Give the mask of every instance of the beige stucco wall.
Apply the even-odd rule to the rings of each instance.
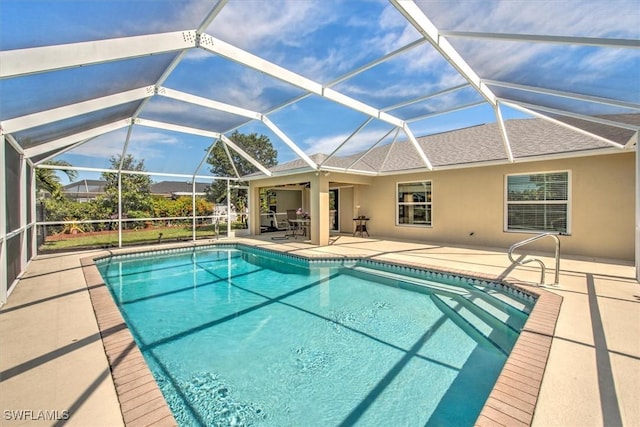
[[[357,186],[354,190],[354,203],[361,205],[362,212],[371,217],[368,228],[372,236],[447,243],[451,244],[505,248],[533,234],[504,232],[504,175],[516,173],[532,173],[567,170],[571,171],[571,236],[561,236],[562,254],[634,260],[634,217],[635,213],[634,166],[634,152],[567,159],[470,168],[380,177],[374,178],[373,185]],[[396,182],[432,180],[432,227],[396,226]],[[553,251],[553,241],[544,239],[532,247],[533,250]]]
[[[289,209],[297,209],[302,207],[302,192],[298,190],[276,190],[276,212],[281,213],[285,213]]]
[[[352,219],[354,215],[354,188],[350,186],[348,187],[338,187],[339,195],[339,222],[340,232],[351,233],[353,232],[353,223]]]

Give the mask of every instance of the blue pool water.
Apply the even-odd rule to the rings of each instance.
[[[486,283],[471,283],[466,279],[442,276],[438,283],[424,273],[363,262],[306,262],[247,248],[226,247],[193,249],[146,256],[110,257],[96,263],[180,425],[329,426],[376,426],[473,425],[534,302],[500,292]]]

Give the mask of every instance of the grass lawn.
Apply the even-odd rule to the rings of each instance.
[[[59,234],[52,236],[48,236],[44,244],[38,248],[41,253],[73,249],[84,249],[108,247],[113,247],[118,245],[118,230],[109,231],[71,234]],[[122,240],[123,246],[148,243],[187,240],[192,238],[192,226],[177,226],[175,227],[158,227],[136,230],[123,230],[122,235]],[[196,227],[196,238],[209,238],[217,236],[213,225]],[[219,229],[226,234],[226,224],[220,224]]]

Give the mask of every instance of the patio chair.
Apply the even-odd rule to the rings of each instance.
[[[296,233],[299,227],[297,223],[295,221],[297,218],[296,210],[291,209],[287,209],[289,210],[286,210],[287,220],[288,225],[287,232],[284,234],[287,236],[292,236],[296,239]]]
[[[283,214],[278,213],[274,212],[274,218],[276,218],[276,229],[279,230],[287,230],[289,226],[288,217],[283,218]]]

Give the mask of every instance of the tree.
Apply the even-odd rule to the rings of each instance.
[[[63,198],[62,189],[62,185],[60,182],[60,178],[54,169],[35,168],[36,186],[37,190],[43,190],[50,193],[52,197],[57,200],[61,200]],[[68,162],[59,160],[55,161],[48,161],[43,163],[47,165],[64,166],[72,166]],[[77,171],[71,170],[62,170],[68,177],[69,181],[72,181],[78,177]]]
[[[267,168],[277,165],[277,152],[266,135],[259,135],[255,133],[249,134],[242,134],[236,131],[228,138],[231,140],[257,161]],[[216,176],[229,177],[236,177],[235,171],[223,146],[224,142],[220,141],[215,144],[206,161],[211,165],[210,171]],[[253,165],[238,154],[234,150],[228,149],[236,169],[240,177],[246,176],[258,170]],[[215,202],[219,203],[226,199],[227,184],[225,180],[215,180],[207,191],[209,199]],[[231,201],[235,204],[237,209],[243,209],[246,205],[246,194],[241,194],[235,190],[231,190]]]
[[[150,188],[152,181],[148,175],[123,173],[121,178],[122,188],[122,212],[129,217],[140,217],[150,215],[152,208],[151,193]],[[104,172],[101,177],[106,181],[105,188],[105,194],[102,199],[102,203],[113,215],[118,212],[118,172]],[[126,155],[122,163],[122,170],[141,172],[145,172],[144,160],[136,161],[132,155]],[[110,160],[112,169],[119,170],[122,156],[113,156]]]

